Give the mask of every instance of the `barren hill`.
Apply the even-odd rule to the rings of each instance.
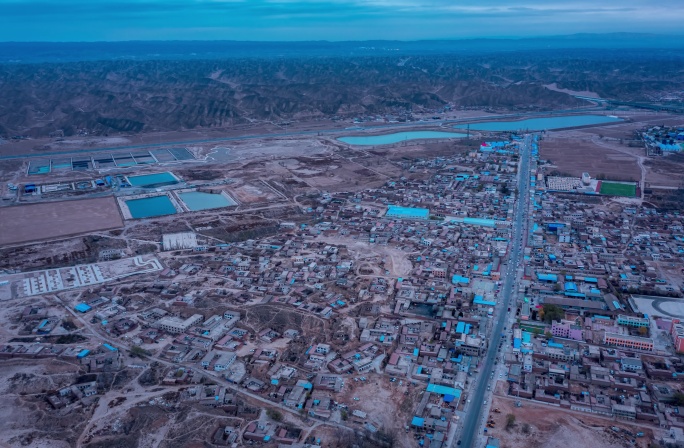
[[[4,95],[0,108],[0,136],[46,136],[55,131],[63,131],[66,136],[85,130],[92,134],[135,133],[156,130],[175,130],[205,127],[225,127],[254,120],[303,120],[337,116],[346,118],[391,113],[402,119],[416,111],[438,111],[448,104],[458,107],[493,107],[502,110],[543,110],[573,107],[586,104],[566,92],[553,90],[543,86],[556,83],[558,89],[594,92],[600,96],[614,99],[646,101],[678,99],[684,79],[684,56],[668,50],[584,50],[561,49],[462,55],[404,55],[264,58],[208,60],[118,60],[0,65],[0,88]]]

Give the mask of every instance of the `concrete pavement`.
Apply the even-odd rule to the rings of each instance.
[[[470,401],[463,424],[463,428],[457,442],[452,443],[451,447],[458,446],[469,448],[481,445],[482,427],[487,415],[487,404],[491,405],[491,395],[493,391],[486,390],[488,384],[494,386],[498,377],[498,371],[495,367],[494,361],[498,356],[498,349],[504,325],[508,320],[509,316],[507,310],[511,302],[511,298],[515,293],[515,288],[519,274],[518,268],[523,261],[523,253],[522,240],[526,233],[528,217],[530,174],[530,156],[532,141],[532,135],[526,135],[521,151],[518,186],[518,195],[514,226],[513,244],[504,273],[505,277],[501,294],[503,301],[497,308],[494,318],[496,322],[491,333],[491,341],[486,354],[484,365],[480,371],[479,378],[470,395]]]

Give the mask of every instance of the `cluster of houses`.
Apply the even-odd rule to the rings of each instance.
[[[372,376],[423,391],[406,417],[405,429],[430,448],[444,447],[456,412],[462,410],[483,354],[500,339],[491,335],[493,313],[501,300],[502,264],[511,246],[519,139],[501,142],[484,142],[478,149],[456,156],[402,161],[410,175],[359,192],[320,194],[316,205],[303,211],[313,216],[307,223],[282,222],[278,235],[235,243],[196,247],[180,256],[162,256],[166,269],[131,282],[124,292],[107,286],[92,290],[92,298],[74,305],[75,312],[96,323],[104,334],[177,366],[164,375],[164,385],[195,385],[186,398],[239,413],[233,386],[311,418],[378,430],[378,417],[344,394],[350,381],[365,381]],[[663,426],[681,426],[674,405],[684,373],[684,365],[673,354],[684,349],[684,326],[677,317],[644,311],[654,296],[677,296],[682,291],[662,269],[683,266],[684,230],[679,215],[628,205],[603,203],[550,193],[533,181],[529,204],[532,216],[524,244],[523,280],[514,294],[516,323],[503,334],[510,395],[547,402],[571,409],[646,421]],[[118,360],[117,349],[109,345],[78,349],[71,345],[59,353],[58,345],[24,343],[1,346],[0,356],[72,356],[96,371]],[[272,422],[220,428],[212,437],[221,443],[232,444],[238,438],[260,442],[300,443],[297,431]],[[39,309],[27,308],[21,316],[26,334],[49,335],[61,320]],[[298,319],[259,319],[253,308],[273,309]],[[300,322],[323,322],[334,331],[314,333]],[[85,394],[83,387],[53,395],[56,408],[65,396]],[[224,381],[198,383],[206,372]],[[534,144],[532,174],[536,177],[538,152]]]
[[[684,147],[684,126],[654,126],[638,133],[645,143],[647,155],[652,156],[657,156],[674,152],[681,152]]]

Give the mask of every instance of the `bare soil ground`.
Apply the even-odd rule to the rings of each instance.
[[[653,186],[681,187],[684,182],[682,175],[684,171],[684,154],[673,154],[662,157],[647,159],[644,163],[647,170],[647,182]]]
[[[75,234],[123,227],[123,222],[119,210],[113,197],[109,197],[50,203],[43,203],[2,208],[2,217],[0,221],[0,245],[17,243],[41,239],[51,239]]]
[[[583,446],[595,448],[617,448],[627,446],[631,446],[628,441],[633,439],[621,431],[626,429],[634,433],[641,431],[645,432],[645,437],[637,439],[637,447],[646,447],[653,436],[652,431],[647,428],[640,427],[620,421],[598,418],[592,415],[567,411],[562,409],[523,401],[523,407],[519,408],[514,407],[514,401],[495,396],[492,405],[492,409],[500,409],[501,413],[490,413],[489,418],[494,420],[495,428],[489,430],[489,435],[500,439],[502,448],[564,448],[578,446]],[[515,426],[509,430],[505,429],[508,414],[513,414],[515,418]],[[618,434],[610,428],[614,426],[622,429]]]
[[[584,172],[588,172],[593,178],[601,174],[611,179],[630,180],[638,181],[641,177],[641,172],[637,163],[636,157],[600,146],[588,138],[581,139],[576,137],[562,137],[553,135],[546,138],[540,143],[540,158],[551,161],[556,166],[553,170],[573,176],[580,176]]]
[[[646,156],[643,144],[635,135],[635,131],[658,125],[681,125],[684,121],[681,117],[668,114],[640,112],[625,112],[621,111],[617,113],[627,121],[618,124],[552,132],[547,135],[540,145],[540,158],[551,160],[556,166],[555,170],[561,173],[577,176],[586,171],[595,177],[601,175],[618,180],[641,180],[652,185],[671,187],[680,186],[679,175],[684,164],[684,157],[674,155],[658,158],[650,158]],[[639,163],[640,159],[643,164],[643,179]]]
[[[281,198],[264,184],[256,182],[254,183],[246,183],[228,188],[228,192],[242,204],[256,203],[274,201],[281,199]]]
[[[390,383],[387,377],[381,376],[368,372],[364,374],[366,381],[354,381],[350,378],[346,380],[344,388],[337,398],[338,402],[346,404],[349,408],[349,414],[354,410],[360,410],[367,413],[367,421],[379,429],[392,434],[396,436],[397,447],[414,447],[415,441],[409,438],[403,427],[409,422],[411,414],[420,399],[420,388],[411,386],[409,381]],[[354,400],[355,396],[359,400]]]
[[[45,391],[59,388],[72,383],[76,377],[77,366],[64,361],[18,360],[3,360],[0,372],[0,390],[4,396],[0,405],[0,446],[26,446],[34,448],[73,446],[75,440],[83,426],[84,418],[83,414],[78,415],[54,412],[47,403],[43,395]]]

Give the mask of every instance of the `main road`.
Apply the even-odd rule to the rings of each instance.
[[[480,369],[479,378],[469,397],[469,402],[466,406],[466,413],[460,434],[453,439],[460,440],[460,447],[470,448],[479,440],[482,411],[486,408],[485,403],[487,391],[487,386],[490,382],[490,376],[495,377],[494,363],[503,331],[504,324],[507,320],[508,314],[507,310],[514,295],[514,288],[518,274],[518,266],[522,265],[523,253],[522,243],[527,228],[529,204],[530,166],[530,151],[533,139],[531,135],[526,135],[522,145],[521,144],[517,205],[513,227],[513,242],[507,263],[501,296],[503,300],[498,308],[490,337],[483,367]]]

